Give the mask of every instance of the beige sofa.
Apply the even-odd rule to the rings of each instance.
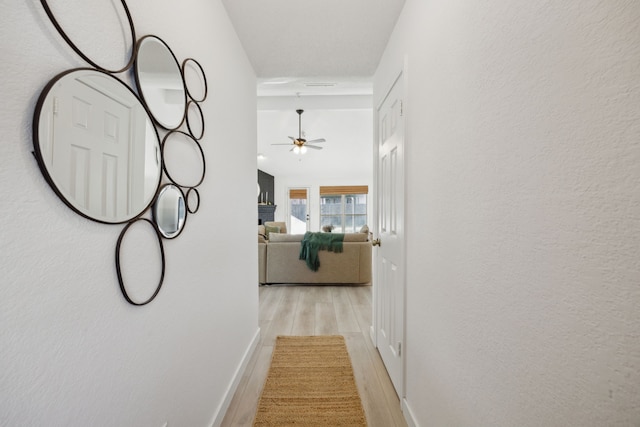
[[[313,271],[307,266],[305,261],[299,259],[302,238],[302,234],[298,235],[286,234],[286,229],[282,225],[279,233],[270,232],[268,240],[259,238],[258,248],[259,254],[259,284],[285,283],[300,284],[363,284],[371,282],[372,266],[372,247],[367,233],[346,233],[343,244],[343,252],[337,253],[323,250],[319,252],[320,266],[318,271]]]

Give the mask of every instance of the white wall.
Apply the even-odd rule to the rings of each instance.
[[[408,55],[407,131],[407,264],[406,401],[415,425],[478,426],[631,426],[640,423],[640,166],[640,5],[637,1],[487,2],[408,0],[374,79],[375,106]]]
[[[255,204],[255,149],[256,119],[255,76],[219,1],[189,0],[177,4],[140,0],[129,4],[139,37],[152,33],[164,38],[181,62],[186,57],[196,58],[206,70],[210,94],[203,107],[207,129],[202,143],[207,163],[207,175],[200,189],[201,211],[188,218],[185,231],[175,240],[164,242],[167,264],[164,285],[155,301],[141,308],[127,304],[119,291],[114,264],[115,245],[122,226],[94,223],[73,213],[56,196],[44,180],[33,156],[31,124],[35,103],[42,88],[57,72],[85,65],[57,34],[37,2],[12,1],[4,5],[0,37],[2,79],[0,91],[3,95],[0,118],[3,140],[0,146],[0,215],[2,226],[0,273],[0,426],[104,426],[209,426],[215,421],[240,362],[258,330],[255,237]],[[121,30],[96,3],[87,7],[57,2],[56,7],[70,32],[84,34],[79,39],[97,55],[121,60]],[[158,269],[157,259],[142,260],[149,272]]]

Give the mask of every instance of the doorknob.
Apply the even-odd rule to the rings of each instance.
[[[380,246],[381,244],[381,243],[380,239],[376,239],[372,241],[372,246]]]

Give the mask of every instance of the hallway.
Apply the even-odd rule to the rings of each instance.
[[[377,351],[373,346],[369,337],[369,329],[371,322],[372,286],[346,286],[274,285],[260,286],[259,321],[262,339],[249,363],[221,426],[251,426],[257,403],[268,370],[276,335],[341,335],[345,337],[352,362],[356,381],[366,414],[368,425],[372,427],[407,426],[402,415],[399,401]]]

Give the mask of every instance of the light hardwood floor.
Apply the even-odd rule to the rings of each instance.
[[[268,370],[276,335],[344,335],[350,355],[358,388],[366,414],[368,425],[372,427],[407,426],[402,415],[399,401],[380,357],[369,336],[372,306],[371,286],[350,286],[272,285],[259,287],[260,302],[259,322],[261,330],[261,339],[241,381],[223,420],[222,426],[251,426],[259,398]]]

